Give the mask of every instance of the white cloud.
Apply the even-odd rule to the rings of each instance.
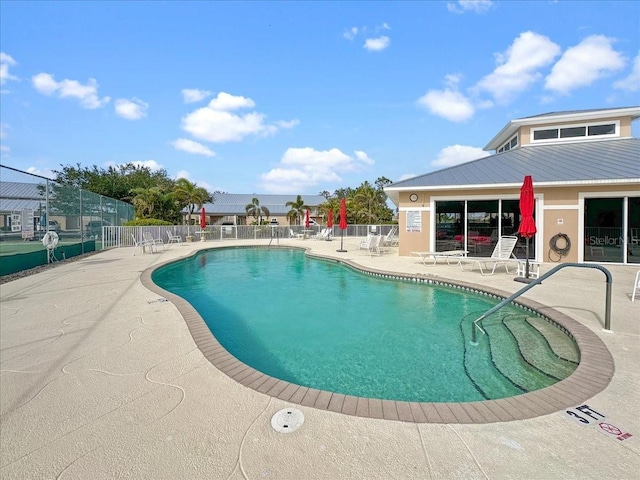
[[[148,104],[134,97],[132,100],[124,99],[117,99],[115,102],[115,110],[117,115],[128,120],[137,120],[147,116]]]
[[[461,145],[453,145],[444,148],[439,153],[437,158],[431,162],[431,167],[448,167],[457,165],[485,157],[490,155],[490,153],[483,150],[481,148]]]
[[[25,170],[29,173],[41,176],[47,178],[51,179],[55,179],[55,175],[51,170],[47,169],[40,169],[36,167],[29,167]]]
[[[218,143],[234,141],[239,141],[250,135],[270,135],[276,133],[279,128],[290,128],[297,124],[296,120],[288,122],[279,122],[272,124],[265,124],[266,115],[254,111],[243,115],[229,112],[244,108],[253,108],[255,104],[252,99],[239,96],[234,96],[221,91],[216,98],[212,99],[206,107],[200,108],[182,118],[182,129],[198,139]]]
[[[172,142],[175,149],[183,151],[194,154],[202,155],[211,157],[216,156],[214,152],[204,145],[198,142],[188,139],[180,138]]]
[[[560,52],[560,47],[554,43],[547,37],[528,31],[520,34],[514,41],[504,54],[496,54],[496,60],[499,65],[493,72],[480,80],[474,89],[487,91],[499,102],[506,102],[510,100],[517,94],[525,90],[533,83],[541,78],[540,69],[551,63]]]
[[[566,50],[560,59],[553,67],[550,74],[546,77],[545,88],[561,94],[567,94],[577,88],[589,85],[601,78],[612,74],[625,66],[625,60],[623,56],[612,48],[613,39],[600,35],[591,35],[577,45]]]
[[[404,174],[399,177],[396,181],[397,182],[411,178],[412,178],[418,175],[411,173],[407,174]]]
[[[381,36],[377,38],[370,38],[365,40],[364,48],[370,51],[380,51],[385,49],[389,46],[390,42],[389,37],[385,36]]]
[[[0,85],[4,85],[8,80],[18,80],[18,77],[14,76],[9,73],[9,68],[16,65],[15,60],[9,55],[3,52],[0,52]]]
[[[358,33],[358,27],[351,27],[350,29],[346,30],[343,34],[344,38],[348,39],[349,40],[353,40],[356,36]]]
[[[176,173],[175,178],[176,180],[182,178],[186,179],[196,184],[197,187],[201,187],[206,189],[206,190],[210,192],[214,191],[210,184],[204,181],[194,181],[189,173],[185,170],[181,170]]]
[[[453,13],[462,14],[468,11],[480,14],[485,13],[492,7],[493,3],[491,0],[458,0],[458,3],[452,2],[447,2],[447,9]]]
[[[261,175],[261,187],[272,193],[299,193],[329,182],[338,182],[342,180],[339,174],[358,171],[374,163],[364,151],[356,151],[352,157],[335,148],[321,151],[308,147],[305,148],[289,148],[282,157],[279,166]]]
[[[8,154],[10,151],[10,147],[3,145],[0,144],[0,153],[4,154]]]
[[[449,89],[443,90],[431,90],[417,101],[418,105],[422,106],[433,114],[454,122],[458,122],[466,120],[470,118],[474,115],[475,110],[470,100],[461,93],[457,91]]]
[[[193,103],[198,102],[212,95],[212,92],[206,90],[192,89],[183,89],[182,92],[183,98],[185,103]]]
[[[639,91],[640,87],[640,51],[634,60],[631,73],[623,79],[615,82],[613,85],[614,88],[624,90],[631,92]]]
[[[95,79],[90,78],[85,86],[75,80],[66,79],[59,82],[55,81],[54,77],[47,73],[41,73],[32,77],[32,84],[39,92],[47,95],[51,95],[57,93],[60,98],[65,98],[69,97],[78,99],[82,107],[88,109],[95,109],[101,107],[110,101],[110,97],[99,98],[97,93],[98,85]]]
[[[147,167],[152,171],[162,170],[165,167],[154,160],[146,160],[144,161],[138,160],[127,162],[127,163],[131,163],[138,167]],[[120,164],[113,162],[106,162],[105,165],[107,167],[113,166],[114,167],[120,167],[126,164]]]

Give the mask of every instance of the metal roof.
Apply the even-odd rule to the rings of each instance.
[[[44,189],[46,188],[44,184],[17,182],[0,182],[0,198],[5,199],[9,198],[16,199],[42,199],[43,197]]]
[[[38,211],[41,207],[44,208],[44,201],[33,200],[17,199],[10,199],[0,198],[0,212],[11,212],[25,210],[31,210]]]
[[[532,175],[535,185],[558,185],[614,183],[640,183],[640,138],[626,138],[576,143],[533,146],[526,146],[437,171],[396,182],[384,189],[388,194],[402,190],[416,189],[479,188],[508,187],[521,184],[525,175]]]
[[[296,201],[297,195],[254,194],[253,194],[215,194],[213,203],[207,203],[203,205],[206,212],[212,215],[246,215],[246,206],[252,203],[253,198],[257,198],[260,205],[266,207],[272,216],[281,216],[285,215],[290,211],[290,207],[285,206],[287,202]],[[313,208],[327,200],[321,195],[301,195],[305,204]]]

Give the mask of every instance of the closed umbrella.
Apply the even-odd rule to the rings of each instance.
[[[518,233],[526,239],[526,257],[525,278],[529,279],[529,239],[535,236],[537,230],[533,216],[535,203],[533,184],[531,175],[525,176],[523,184],[521,188],[519,206],[522,219],[519,226]]]
[[[305,217],[305,228],[308,229],[310,225],[310,211],[308,210],[306,210]]]
[[[347,227],[347,223],[346,216],[347,218],[346,204],[346,199],[342,197],[340,205],[340,218],[339,227],[341,230],[341,248],[337,252],[347,252],[343,248],[344,231]]]
[[[201,237],[201,241],[205,241],[205,237],[206,219],[206,214],[205,209],[203,206],[200,212],[200,217]]]

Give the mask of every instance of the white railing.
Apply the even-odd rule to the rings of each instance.
[[[143,239],[143,235],[148,232],[156,239],[160,238],[166,244],[169,239],[167,232],[180,237],[182,241],[187,241],[187,236],[193,237],[192,241],[201,241],[203,230],[198,226],[178,225],[180,226],[104,226],[102,233],[102,249],[118,247],[134,247],[134,239],[139,242]],[[289,238],[291,229],[296,233],[301,233],[305,230],[311,230],[310,235],[318,233],[325,227],[320,225],[307,229],[302,225],[285,226],[257,225],[244,226],[236,225],[208,225],[204,230],[205,239],[209,241],[232,240],[253,240],[277,238]],[[344,232],[344,237],[366,237],[369,232],[373,231],[378,234],[385,235],[397,225],[349,225]],[[332,238],[338,238],[343,234],[338,226],[334,225],[332,233]]]

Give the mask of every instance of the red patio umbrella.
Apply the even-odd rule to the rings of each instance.
[[[341,230],[341,248],[337,252],[347,252],[343,248],[344,231],[347,227],[347,220],[346,201],[343,197],[340,204],[340,218],[339,227]]]
[[[206,227],[206,214],[205,209],[203,206],[200,212],[200,226],[203,231]]]
[[[306,210],[305,217],[305,228],[307,228],[308,229],[310,225],[310,211],[308,210]]]
[[[526,239],[526,259],[525,278],[529,279],[529,239],[535,236],[537,230],[533,216],[535,204],[534,191],[531,175],[525,176],[523,184],[521,188],[519,206],[522,219],[519,226],[518,233]]]

